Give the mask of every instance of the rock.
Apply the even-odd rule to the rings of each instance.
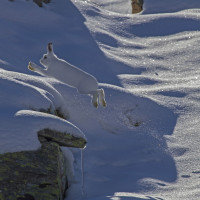
[[[143,9],[143,0],[131,0],[132,10],[132,14],[138,13],[142,11]]]
[[[50,0],[33,0],[34,4],[35,3],[40,7],[44,6],[43,5],[43,3],[47,3],[45,4],[50,3]]]
[[[60,149],[59,145],[53,142],[44,142],[40,150],[34,151],[25,151],[12,153],[0,154],[0,200],[63,200],[65,192],[67,188],[66,165],[65,167],[64,155]]]
[[[68,133],[59,132],[54,130],[48,129],[43,129],[38,132],[38,137],[42,145],[40,149],[36,151],[28,151],[16,152],[12,153],[0,154],[0,200],[63,200],[65,192],[67,188],[66,165],[64,156],[59,146],[75,147],[80,148],[84,148],[86,144],[86,140],[83,138],[79,138],[72,135]]]
[[[48,141],[51,141],[56,143],[60,145],[61,146],[69,147],[84,148],[86,144],[87,143],[85,139],[83,138],[76,137],[69,133],[57,132],[59,131],[48,129],[43,129],[38,132],[38,137],[41,143]]]
[[[51,0],[33,0],[34,4],[35,3],[40,7],[44,6],[43,5],[43,3],[47,3],[45,4],[50,3]],[[12,2],[15,0],[8,0]]]

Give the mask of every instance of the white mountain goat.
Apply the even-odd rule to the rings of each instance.
[[[95,77],[94,77],[88,73],[72,65],[66,61],[62,59],[60,59],[55,55],[53,51],[53,47],[52,43],[49,43],[47,47],[47,54],[44,54],[42,58],[41,57],[40,62],[44,67],[45,69],[35,64],[36,63],[29,62],[28,69],[35,72],[45,76],[52,77],[64,83],[77,89],[80,94],[87,94],[91,96],[92,96],[92,103],[97,109],[98,105],[98,100],[100,104],[100,105],[104,107],[106,107],[105,95],[103,89],[98,89],[98,83]]]

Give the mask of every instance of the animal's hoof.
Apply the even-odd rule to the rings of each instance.
[[[98,103],[97,102],[93,102],[93,106],[96,108],[98,108]]]
[[[106,101],[104,99],[102,102],[102,106],[105,107],[107,106]]]

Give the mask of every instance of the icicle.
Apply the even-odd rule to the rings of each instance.
[[[82,175],[81,185],[82,197],[83,199],[85,195],[84,186],[84,160],[83,153],[83,149],[81,149],[81,177]]]

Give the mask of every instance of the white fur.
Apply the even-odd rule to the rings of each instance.
[[[95,107],[98,107],[98,100],[100,104],[101,105],[105,107],[106,105],[104,90],[102,89],[98,89],[98,83],[95,77],[84,71],[72,65],[66,61],[62,59],[60,59],[54,54],[53,49],[52,43],[49,43],[47,49],[47,54],[44,54],[42,58],[40,59],[40,63],[46,68],[44,69],[34,63],[30,62],[29,63],[28,69],[32,71],[34,71],[42,75],[55,78],[60,81],[66,84],[75,88],[77,88],[78,92],[82,94],[87,94],[92,96],[92,102]]]

